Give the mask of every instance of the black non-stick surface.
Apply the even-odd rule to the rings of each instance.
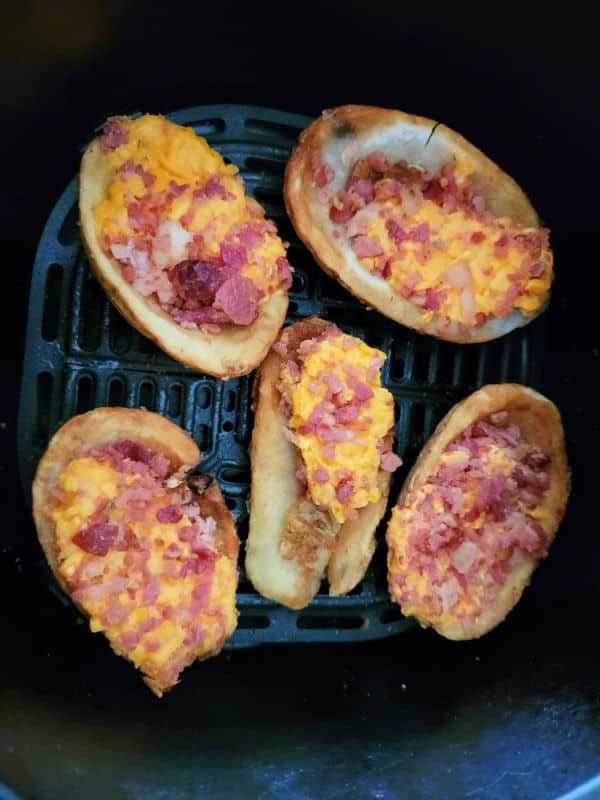
[[[221,381],[183,367],[134,330],[118,313],[90,273],[77,224],[77,183],[74,179],[58,200],[39,243],[33,271],[19,423],[19,458],[23,487],[29,492],[37,461],[58,426],[74,415],[102,405],[143,406],[168,417],[189,432],[203,452],[202,469],[216,476],[237,521],[243,541],[246,537],[249,478],[248,450],[252,426],[250,399],[252,376]],[[404,467],[395,477],[392,499],[427,436],[451,405],[482,384],[515,381],[538,387],[543,365],[543,319],[500,340],[482,345],[455,345],[418,335],[367,309],[320,270],[294,232],[285,212],[282,195],[283,170],[300,131],[309,124],[311,118],[257,107],[219,105],[192,108],[169,115],[176,122],[192,126],[241,170],[248,191],[264,206],[268,216],[276,221],[280,235],[289,242],[288,257],[295,271],[291,290],[288,323],[313,314],[339,324],[343,329],[382,349],[388,356],[381,376],[396,402],[395,448],[404,458]],[[373,563],[361,584],[346,597],[329,597],[325,583],[315,600],[302,612],[293,612],[258,595],[242,573],[237,605],[241,613],[238,628],[226,646],[233,647],[267,642],[306,641],[360,641],[399,633],[412,625],[390,601],[387,590],[384,546],[381,541]],[[56,594],[60,593],[42,560],[40,570]]]

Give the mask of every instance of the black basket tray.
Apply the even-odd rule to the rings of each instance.
[[[252,426],[250,395],[252,376],[222,381],[186,369],[133,329],[111,305],[90,271],[82,246],[77,220],[77,179],[72,180],[54,207],[39,243],[32,278],[18,432],[19,467],[22,483],[28,498],[36,466],[52,434],[71,416],[101,405],[143,406],[163,414],[189,432],[203,451],[202,469],[215,474],[238,524],[241,540],[247,537],[248,448]],[[394,499],[421,446],[450,406],[484,383],[516,381],[540,388],[544,318],[497,341],[480,345],[459,346],[419,335],[367,309],[317,267],[308,251],[298,240],[285,213],[282,195],[283,171],[299,133],[311,120],[307,117],[257,107],[216,105],[196,107],[168,115],[173,121],[191,126],[240,169],[248,191],[261,203],[289,246],[288,258],[295,269],[287,323],[315,313],[386,352],[382,383],[392,392],[396,403],[395,448],[405,462],[395,476],[390,495]],[[403,617],[388,597],[382,524],[377,551],[362,583],[346,597],[329,597],[325,583],[309,607],[296,613],[259,596],[245,577],[242,552],[237,603],[240,614],[238,627],[226,647],[241,647],[267,642],[367,640],[392,635],[413,627],[414,621]],[[40,557],[38,568],[52,590],[68,605],[44,562]]]

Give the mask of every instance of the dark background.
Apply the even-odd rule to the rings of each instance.
[[[0,582],[3,643],[0,659],[0,779],[24,797],[39,798],[334,798],[554,798],[600,772],[600,675],[597,645],[600,616],[597,464],[600,441],[597,394],[600,362],[598,251],[599,50],[593,13],[581,3],[452,4],[387,2],[355,3],[155,3],[151,9],[132,2],[34,2],[4,2],[0,47],[2,126],[2,266],[8,282],[3,291],[0,426],[2,504]],[[551,232],[558,273],[549,318],[544,390],[562,409],[575,481],[570,506],[550,559],[541,565],[532,586],[506,622],[480,642],[454,644],[417,629],[388,641],[360,645],[272,646],[229,654],[186,673],[184,684],[158,703],[128,665],[111,655],[104,641],[89,634],[32,575],[29,564],[40,554],[16,472],[16,419],[29,281],[36,244],[54,201],[77,170],[82,146],[109,113],[166,112],[193,105],[228,102],[262,105],[316,116],[325,107],[352,102],[394,107],[440,119],[479,146],[523,185]]]

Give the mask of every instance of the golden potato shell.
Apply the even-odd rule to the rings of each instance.
[[[570,491],[570,472],[567,461],[563,428],[559,411],[550,400],[530,388],[516,384],[495,384],[484,386],[453,407],[439,424],[420,454],[405,481],[396,504],[403,505],[412,491],[426,481],[436,470],[442,454],[448,445],[462,434],[466,428],[478,420],[500,411],[508,411],[508,423],[518,425],[527,440],[536,445],[551,459],[548,469],[550,486],[543,496],[539,509],[548,513],[549,522],[542,523],[550,545],[564,515]],[[440,624],[423,616],[416,616],[423,627],[431,626],[447,639],[460,640],[480,637],[501,622],[516,604],[530,581],[539,560],[528,553],[524,563],[510,574],[501,590],[493,607],[482,610],[472,634],[467,636],[459,620],[451,618]],[[401,532],[401,548],[407,549],[410,530],[406,529]],[[388,569],[392,566],[393,551],[391,547],[388,553]],[[390,524],[386,537],[390,546]]]
[[[284,185],[284,194],[287,211],[297,233],[322,268],[365,304],[397,322],[421,332],[459,343],[473,343],[492,340],[529,323],[546,308],[545,304],[535,315],[525,315],[516,310],[504,318],[492,318],[472,333],[456,334],[440,331],[435,318],[426,324],[420,321],[421,309],[391,289],[387,281],[371,274],[364,268],[344,234],[336,238],[332,234],[340,228],[329,220],[328,207],[318,200],[319,189],[314,186],[311,159],[318,154],[335,170],[335,177],[328,187],[336,191],[343,188],[350,173],[350,166],[343,163],[342,154],[350,145],[354,150],[354,159],[363,158],[374,150],[381,150],[391,164],[403,159],[435,173],[454,156],[466,157],[477,166],[471,180],[484,198],[488,209],[497,216],[508,216],[525,226],[540,226],[539,218],[525,194],[515,181],[479,150],[453,130],[432,120],[395,110],[359,105],[345,105],[326,111],[301,134],[299,142],[287,166]]]
[[[64,591],[70,595],[70,590],[59,570],[58,551],[53,522],[46,512],[50,498],[62,474],[78,450],[109,444],[120,439],[129,439],[167,457],[174,472],[182,467],[192,470],[201,459],[200,451],[189,435],[177,425],[158,414],[141,409],[113,407],[101,407],[70,419],[55,433],[39,463],[32,487],[33,515],[38,538],[53,574]],[[202,515],[213,517],[217,525],[216,536],[220,552],[236,565],[239,551],[239,540],[232,515],[228,509],[217,483],[213,481],[204,492],[195,498]],[[160,696],[161,692],[147,676],[144,681]],[[87,612],[78,605],[83,614]]]
[[[289,517],[297,511],[296,449],[284,435],[287,421],[279,406],[280,394],[276,387],[283,358],[272,349],[256,374],[254,386],[255,420],[251,446],[251,495],[249,532],[245,565],[248,576],[259,593],[293,609],[304,608],[314,598],[326,570],[332,595],[344,594],[352,590],[364,576],[375,548],[375,531],[385,511],[391,478],[390,473],[379,470],[378,481],[382,495],[380,500],[361,509],[356,518],[330,530],[320,519],[309,520],[303,529],[303,545],[286,548],[285,558],[281,550]],[[319,335],[330,323],[316,317],[310,317],[286,328],[289,358],[293,359],[300,342]],[[321,513],[309,502],[317,515]]]
[[[257,319],[248,326],[227,325],[217,334],[185,329],[160,307],[155,298],[142,296],[123,276],[119,262],[105,253],[97,235],[93,209],[104,197],[113,177],[113,169],[96,138],[87,148],[82,159],[79,180],[79,210],[82,239],[91,267],[110,300],[132,326],[176,360],[186,366],[220,378],[228,378],[248,374],[262,361],[279,332],[287,314],[288,301],[287,292],[277,292],[259,305]]]

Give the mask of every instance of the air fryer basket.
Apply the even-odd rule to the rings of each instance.
[[[166,416],[187,430],[203,451],[202,470],[215,474],[238,524],[242,541],[247,537],[248,449],[252,427],[250,396],[252,375],[223,382],[182,367],[133,329],[112,306],[90,271],[82,246],[77,219],[77,182],[74,178],[55,205],[39,243],[32,278],[19,420],[18,445],[21,481],[28,496],[36,465],[52,434],[71,416],[101,405],[143,406]],[[453,404],[484,383],[515,381],[539,388],[542,369],[544,318],[493,342],[477,345],[455,345],[420,336],[364,307],[320,269],[295,235],[285,212],[282,195],[283,170],[300,132],[311,118],[259,107],[214,105],[186,109],[170,115],[170,120],[191,126],[238,168],[247,188],[276,223],[281,237],[289,242],[288,257],[295,270],[287,323],[315,313],[386,352],[382,381],[394,396],[396,408],[395,449],[405,462],[395,476],[390,498],[395,498],[402,481],[423,444],[440,419]],[[244,574],[242,555],[237,603],[240,614],[238,629],[225,647],[240,647],[269,642],[355,641],[385,637],[412,628],[413,620],[404,618],[388,597],[384,546],[380,543],[362,584],[345,597],[329,597],[325,583],[309,607],[296,613],[258,596]],[[53,592],[67,603],[42,559],[38,570]]]

